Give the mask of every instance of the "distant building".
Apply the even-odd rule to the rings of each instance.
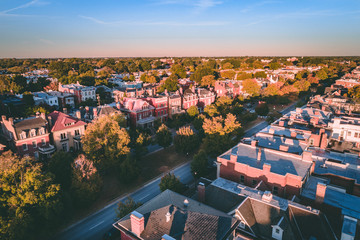
[[[143,100],[144,100],[151,104],[154,108],[154,117],[158,118],[156,119],[161,119],[162,122],[166,121],[168,117],[168,97],[165,95],[159,95],[157,96],[144,98]]]
[[[181,90],[180,92],[182,95],[182,108],[186,110],[187,109],[193,106],[197,106],[198,102],[198,97],[195,91],[195,87],[190,88],[192,89],[187,89],[182,93],[182,88],[179,89]]]
[[[87,86],[80,85],[78,82],[75,84],[69,84],[65,85],[59,84],[59,91],[62,92],[74,94],[76,98],[76,102],[79,103],[83,102],[87,100],[91,100],[96,101],[96,88],[91,86],[87,87]]]
[[[53,91],[48,91],[47,94],[51,96],[57,97],[58,98],[59,108],[61,109],[66,107],[69,106],[73,108],[75,107],[75,95],[70,93],[65,92]]]
[[[198,102],[197,106],[202,110],[204,110],[205,107],[212,104],[214,101],[215,103],[215,93],[204,88],[198,88],[196,89],[198,97]]]
[[[49,94],[46,92],[34,92],[33,95],[35,102],[36,102],[35,98],[39,98],[43,100],[44,103],[50,106],[53,106],[57,108],[59,107],[58,97],[54,95]]]
[[[152,127],[155,120],[154,113],[155,108],[151,104],[146,101],[141,99],[130,98],[126,98],[121,102],[120,103],[120,110],[125,113],[130,122],[130,125],[134,127],[138,127],[139,126],[145,128]]]

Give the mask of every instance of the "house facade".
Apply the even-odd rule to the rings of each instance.
[[[146,101],[142,99],[130,98],[126,98],[121,102],[120,103],[120,110],[125,113],[130,122],[131,126],[135,127],[139,126],[144,128],[153,127],[153,122],[157,119],[154,117],[154,113],[155,107],[154,107]]]
[[[64,113],[58,111],[54,111],[48,115],[48,121],[49,121],[52,134],[52,138],[57,151],[63,151],[67,152],[72,149],[75,151],[82,149],[81,141],[81,137],[84,136],[86,123],[74,117],[68,115]]]
[[[69,84],[65,85],[59,84],[59,91],[61,92],[70,93],[75,95],[76,101],[78,103],[88,100],[92,99],[90,100],[96,101],[96,88],[91,86],[84,86],[80,84],[78,82],[75,84]]]

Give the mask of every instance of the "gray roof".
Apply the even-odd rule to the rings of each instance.
[[[233,230],[237,226],[238,222],[236,219],[222,212],[189,198],[188,201],[189,203],[187,207],[183,204],[186,197],[169,190],[166,190],[154,198],[137,209],[135,210],[144,216],[145,220],[145,228],[141,235],[141,238],[146,239],[160,239],[165,234],[177,239],[223,239],[227,237],[230,230]],[[131,225],[130,214],[129,214],[114,224],[114,226],[124,229],[131,229]],[[168,223],[165,216],[167,212],[171,213],[171,219]]]
[[[47,125],[47,121],[41,117],[33,117],[25,119],[24,119],[17,122],[14,122],[14,126],[16,133],[19,139],[19,133],[20,135],[22,131],[28,132],[29,130],[33,129],[37,130],[43,127],[45,128],[45,132],[49,132],[48,131],[46,127]]]
[[[265,148],[256,148],[248,144],[241,143],[229,150],[223,154],[218,157],[220,158],[230,160],[230,155],[237,155],[237,162],[248,165],[254,168],[263,169],[264,164],[271,164],[271,172],[276,173],[280,175],[292,174],[298,176],[305,177],[309,171],[312,164],[312,162],[303,161],[301,156],[293,154],[289,154],[279,151],[269,150]],[[257,160],[258,151],[261,151],[261,159]]]

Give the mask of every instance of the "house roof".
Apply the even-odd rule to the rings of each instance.
[[[86,125],[86,123],[78,119],[63,113],[58,111],[55,111],[47,115],[51,117],[52,125],[53,126],[51,130],[52,132],[56,131],[60,131],[68,128],[72,128],[74,127]]]
[[[186,197],[169,190],[168,189],[137,209],[135,210],[145,217],[145,225],[144,230],[141,235],[141,239],[160,239],[165,234],[177,239],[224,239],[237,226],[238,222],[236,219],[224,213],[192,199],[188,199],[189,204],[185,207],[184,202]],[[131,229],[130,213],[113,225],[116,227],[123,227],[123,229]],[[165,216],[168,212],[171,214],[170,221],[166,222],[166,218]]]
[[[19,139],[19,133],[20,135],[22,131],[27,131],[33,129],[37,130],[38,129],[44,127],[45,129],[45,131],[47,131],[46,127],[47,123],[47,121],[41,117],[33,117],[25,119],[24,119],[14,123],[14,128],[16,133]]]

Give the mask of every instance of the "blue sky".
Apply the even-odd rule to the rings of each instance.
[[[354,0],[197,0],[96,0],[55,0],[0,0],[0,57],[108,57],[145,56],[199,56],[288,55],[360,55],[360,0]]]

